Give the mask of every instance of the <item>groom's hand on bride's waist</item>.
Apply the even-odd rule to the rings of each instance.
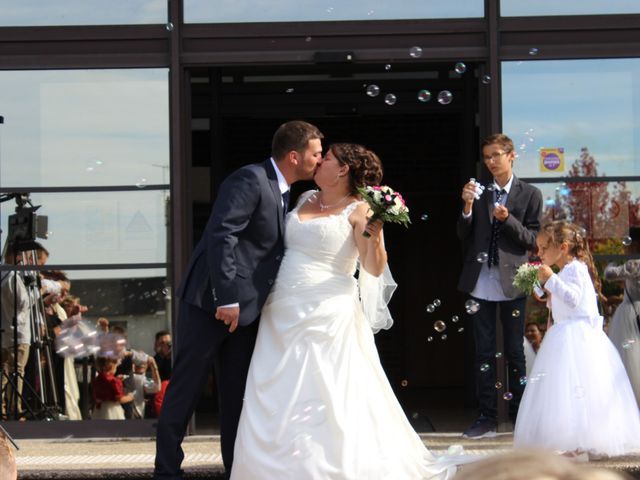
[[[224,322],[229,328],[229,332],[234,332],[238,325],[239,316],[240,310],[238,306],[232,307],[217,307],[215,315],[215,318]]]

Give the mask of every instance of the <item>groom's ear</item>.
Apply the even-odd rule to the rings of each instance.
[[[289,151],[286,158],[288,163],[292,165],[297,166],[299,162],[300,158],[299,154],[296,150],[293,150]]]

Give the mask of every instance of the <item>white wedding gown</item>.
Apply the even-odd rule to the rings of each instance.
[[[565,451],[581,451],[611,456],[640,452],[640,416],[630,383],[618,352],[602,329],[602,318],[598,312],[596,295],[586,264],[574,259],[546,282],[545,287],[551,294],[551,307],[555,324],[547,331],[539,350],[520,405],[514,432],[514,447],[534,447]]]
[[[231,480],[383,480],[449,479],[454,475],[456,468],[452,459],[435,458],[426,448],[409,423],[393,392],[380,363],[371,328],[364,317],[354,276],[358,254],[353,231],[348,218],[358,202],[353,202],[339,214],[301,221],[296,209],[288,215],[285,236],[286,252],[273,289],[262,311],[257,341],[251,363],[235,448]],[[309,196],[307,192],[299,205]]]

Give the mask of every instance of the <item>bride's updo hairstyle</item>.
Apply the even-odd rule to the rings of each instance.
[[[372,151],[367,149],[361,145],[348,143],[337,143],[332,145],[328,148],[333,154],[341,165],[347,165],[349,168],[349,176],[350,192],[353,196],[358,194],[357,188],[362,187],[379,185],[382,179],[383,173],[382,165],[378,156]]]

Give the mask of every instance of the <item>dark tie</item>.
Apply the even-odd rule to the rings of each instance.
[[[501,223],[494,215],[492,222],[492,227],[488,258],[488,266],[490,269],[492,265],[496,266],[499,264],[499,260],[498,241]],[[506,190],[502,189],[496,191],[496,203],[500,203],[502,198],[506,193]]]
[[[290,195],[290,190],[288,190],[283,193],[282,192],[283,208],[283,217],[286,218],[286,215],[288,211]]]

